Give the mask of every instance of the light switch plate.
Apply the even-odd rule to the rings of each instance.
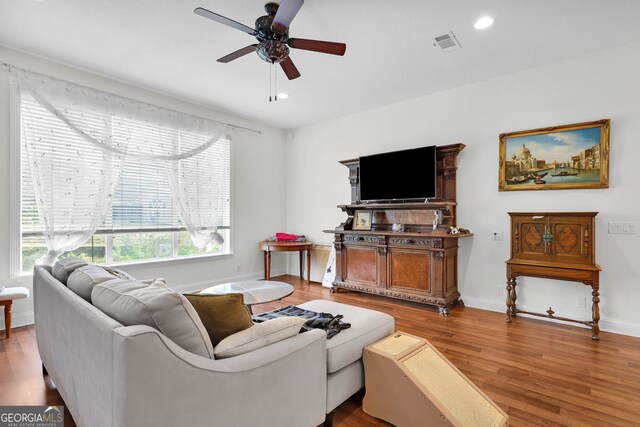
[[[637,222],[608,222],[608,234],[637,234]]]

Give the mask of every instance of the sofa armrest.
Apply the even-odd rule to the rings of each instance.
[[[116,399],[115,424],[124,426],[183,425],[216,425],[235,426],[258,425],[282,425],[315,426],[323,422],[326,410],[326,339],[324,331],[310,331],[240,356],[221,360],[212,360],[187,352],[154,329],[146,326],[133,326],[114,329],[115,360],[114,365],[114,395]]]

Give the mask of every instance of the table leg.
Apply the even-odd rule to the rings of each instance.
[[[263,251],[263,255],[264,271],[264,280],[267,280],[267,252],[269,251]]]
[[[307,278],[307,284],[310,284],[310,265],[311,261],[310,254],[310,250],[307,250],[306,253],[306,260]]]
[[[599,308],[599,301],[600,301],[598,288],[594,287],[592,293],[592,299],[593,303],[592,310],[592,318],[593,322],[592,329],[592,340],[599,340],[599,321],[600,317]]]
[[[507,317],[506,322],[511,324],[512,320],[512,307],[514,303],[511,298],[511,293],[513,285],[512,284],[512,278],[508,276],[507,280],[506,293],[506,298],[507,312],[506,310]]]
[[[265,257],[266,255],[265,262],[266,262],[265,267],[265,280],[270,280],[271,257],[271,252],[269,251],[265,251]]]
[[[517,284],[515,276],[513,279],[512,277],[511,301],[512,302],[511,309],[511,313],[512,317],[516,317],[517,313],[516,312],[516,301],[517,297],[516,292],[516,288]]]
[[[303,250],[299,251],[299,264],[300,278],[304,278],[303,273]]]
[[[5,334],[7,339],[11,338],[10,337],[11,329],[11,318],[12,314],[11,312],[12,306],[12,302],[10,299],[9,301],[4,303],[4,307],[5,329],[6,327]]]

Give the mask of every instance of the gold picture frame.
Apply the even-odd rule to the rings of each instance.
[[[372,215],[372,211],[368,210],[356,210],[354,214],[354,219],[352,229],[355,230],[370,230],[371,228]]]
[[[609,188],[609,145],[610,119],[602,120],[500,134],[499,159],[499,191],[540,190]]]

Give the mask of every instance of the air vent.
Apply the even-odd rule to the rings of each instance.
[[[440,48],[442,52],[448,52],[446,53],[452,52],[458,50],[462,48],[454,33],[452,31],[445,34],[434,38],[433,41],[434,41],[433,45]]]

